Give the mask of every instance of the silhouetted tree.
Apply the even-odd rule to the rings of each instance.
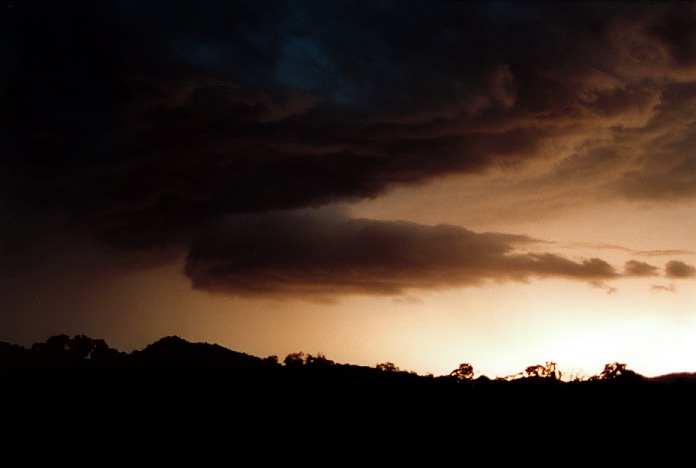
[[[33,351],[45,354],[57,354],[62,353],[70,349],[70,340],[69,336],[64,334],[59,334],[61,335],[52,336],[47,339],[45,343],[35,343],[32,347],[32,351]]]
[[[94,346],[94,343],[92,339],[84,335],[76,335],[73,339],[68,342],[68,347],[75,357],[82,359],[89,358]]]
[[[56,363],[66,363],[76,359],[70,350],[70,343],[71,341],[68,335],[60,334],[61,335],[52,336],[47,339],[45,343],[35,343],[31,349],[32,353],[41,360]]]
[[[277,364],[279,363],[278,356],[276,355],[271,355],[263,359],[265,363],[266,362],[272,364]]]
[[[606,364],[603,370],[599,375],[591,377],[590,380],[610,380],[620,378],[624,379],[627,378],[636,378],[640,376],[635,372],[626,368],[626,364],[624,363],[615,362],[613,363]]]
[[[458,381],[472,380],[474,375],[474,369],[472,365],[467,363],[463,363],[458,366],[458,368],[453,371],[448,375]]]
[[[394,363],[390,362],[383,362],[385,363],[380,363],[376,365],[376,369],[380,371],[387,372],[397,372],[400,370]]]
[[[560,379],[562,374],[557,370],[557,364],[554,362],[550,362],[546,361],[545,365],[536,365],[527,367],[524,372],[525,377],[531,378]]]
[[[318,353],[317,356],[307,355],[305,359],[305,365],[319,366],[323,366],[334,365],[334,361],[327,359],[326,356],[321,353]]]
[[[84,335],[77,335],[71,339],[68,335],[63,334],[49,337],[45,343],[35,343],[30,350],[42,358],[46,358],[51,360],[70,361],[92,360],[95,361],[111,361],[116,359],[124,354],[108,346],[104,340],[99,339],[95,340]]]
[[[306,356],[304,352],[297,352],[289,354],[285,357],[284,362],[285,366],[292,367],[304,366],[306,360]]]
[[[0,342],[0,362],[17,362],[22,361],[28,357],[30,351],[21,346],[4,342]]]
[[[101,339],[97,339],[95,340],[91,340],[91,347],[88,356],[89,360],[102,362],[109,361],[113,361],[121,357],[125,356],[125,354],[115,349],[109,347],[105,341]]]

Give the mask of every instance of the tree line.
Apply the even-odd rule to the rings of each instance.
[[[15,344],[0,342],[0,363],[7,365],[38,364],[44,365],[89,363],[93,365],[101,363],[106,364],[124,363],[139,359],[148,354],[158,354],[150,348],[161,348],[158,355],[159,359],[196,358],[201,361],[232,352],[237,360],[242,356],[249,362],[265,367],[280,367],[290,370],[310,369],[315,371],[335,367],[363,367],[346,364],[338,364],[321,353],[315,355],[302,352],[289,353],[282,361],[275,355],[259,358],[205,343],[191,343],[177,337],[166,337],[140,351],[126,353],[110,347],[104,339],[94,339],[81,334],[71,337],[65,334],[59,334],[48,338],[45,342],[35,343],[28,349]],[[448,374],[437,376],[430,374],[419,376],[414,372],[402,370],[392,362],[384,361],[369,369],[382,373],[407,374],[414,376],[439,379],[462,383],[480,380],[512,381],[522,379],[553,381],[563,381],[564,374],[553,361],[529,366],[519,373],[491,379],[483,374],[476,378],[474,366],[469,363],[462,363]],[[587,378],[573,377],[570,381],[638,380],[643,378],[640,374],[628,368],[626,363],[614,362],[606,364],[600,373]],[[185,345],[190,345],[188,349],[182,350]]]

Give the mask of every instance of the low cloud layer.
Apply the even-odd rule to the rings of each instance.
[[[484,284],[488,281],[529,281],[536,278],[560,278],[584,281],[598,286],[608,280],[626,277],[658,275],[658,267],[634,260],[627,262],[623,274],[601,258],[570,259],[556,253],[534,251],[528,247],[543,245],[531,237],[498,233],[476,233],[458,226],[444,225],[430,226],[401,221],[381,221],[351,218],[344,213],[331,210],[303,210],[292,212],[282,212],[232,217],[214,227],[191,248],[185,270],[196,288],[242,295],[297,296],[315,295],[324,296],[352,293],[398,295],[410,290],[433,290]],[[686,275],[690,267],[678,260],[667,263],[667,276]]]

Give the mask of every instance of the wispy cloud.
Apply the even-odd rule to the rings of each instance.
[[[682,249],[670,249],[648,250],[642,250],[634,249],[624,246],[606,243],[588,242],[571,242],[571,243],[562,243],[563,248],[571,248],[601,250],[617,250],[625,252],[635,256],[655,257],[660,256],[692,255],[696,254],[696,252]]]
[[[654,291],[672,292],[676,292],[677,290],[673,283],[670,283],[666,285],[660,284],[655,284],[651,286],[651,290]]]

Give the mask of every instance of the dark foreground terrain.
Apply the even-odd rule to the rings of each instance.
[[[568,382],[550,378],[523,378],[510,381],[479,378],[475,380],[419,376],[412,373],[334,363],[322,357],[280,364],[275,359],[262,359],[208,344],[190,343],[175,337],[164,338],[141,351],[125,354],[109,348],[103,341],[84,338],[82,344],[63,335],[28,349],[2,343],[0,349],[0,395],[2,399],[2,456],[30,466],[35,462],[66,462],[72,465],[130,465],[175,463],[233,466],[461,466],[476,464],[527,463],[555,465],[574,463],[625,464],[637,462],[693,463],[696,445],[696,380],[690,373],[650,380],[633,373],[618,378]]]

